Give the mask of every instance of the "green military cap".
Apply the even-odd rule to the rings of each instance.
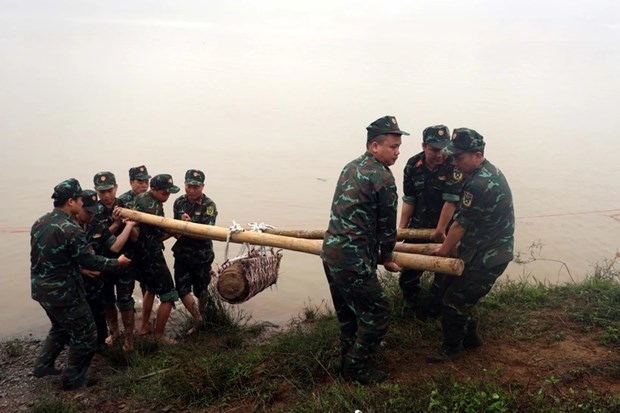
[[[378,119],[373,122],[366,128],[367,132],[367,140],[370,140],[380,135],[387,134],[410,135],[407,132],[400,130],[396,119],[394,116],[385,116]]]
[[[83,190],[81,195],[83,202],[83,209],[84,209],[94,214],[97,214],[103,211],[103,206],[98,202],[97,193],[91,190]]]
[[[450,142],[450,138],[449,129],[444,125],[433,125],[435,126],[430,126],[424,129],[423,134],[423,142],[434,148],[438,149],[442,149],[446,147]]]
[[[70,179],[63,181],[54,187],[54,191],[51,198],[58,202],[63,203],[70,199],[78,199],[81,195],[82,189],[79,182],[74,178],[70,178]]]
[[[152,189],[165,190],[169,193],[179,193],[180,188],[174,185],[173,182],[172,176],[168,174],[159,174],[150,179],[150,186]]]
[[[449,154],[456,155],[465,152],[476,152],[484,150],[485,144],[483,137],[475,130],[467,128],[458,128],[453,131],[452,139],[446,149]]]
[[[201,185],[204,183],[205,177],[204,173],[202,171],[194,169],[188,169],[185,175],[185,184],[192,185]]]
[[[102,171],[104,172],[99,172],[94,176],[93,180],[95,189],[99,191],[107,190],[112,188],[116,185],[116,181],[115,176],[112,172],[106,171]]]
[[[129,179],[132,180],[149,180],[151,177],[148,173],[147,169],[145,165],[141,165],[139,166],[133,167],[129,169]]]

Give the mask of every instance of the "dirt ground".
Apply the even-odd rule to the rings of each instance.
[[[580,329],[564,321],[563,314],[541,314],[537,322],[545,324],[544,333],[521,339],[507,338],[486,339],[482,348],[468,352],[466,357],[444,364],[429,364],[425,362],[425,356],[431,348],[429,342],[408,354],[388,354],[389,380],[414,385],[422,379],[438,377],[447,374],[464,380],[499,381],[502,385],[534,392],[542,386],[559,397],[563,397],[570,391],[584,391],[592,390],[600,394],[620,394],[620,381],[617,376],[620,363],[620,354],[616,349],[602,345],[599,341],[600,331],[592,331],[587,334]],[[0,352],[0,412],[19,412],[28,410],[42,392],[51,391],[79,406],[80,411],[104,413],[129,411],[129,405],[123,400],[108,400],[103,397],[98,386],[83,390],[68,392],[59,391],[59,377],[34,378],[31,373],[33,362],[41,345],[40,341],[22,341],[23,351],[21,355],[10,357],[4,348]],[[91,368],[100,376],[108,374],[110,369],[105,358],[97,354]],[[161,412],[176,411],[168,406],[162,406]]]

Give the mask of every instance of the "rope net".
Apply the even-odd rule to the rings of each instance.
[[[231,233],[243,231],[235,222],[230,229],[227,241],[224,263],[216,269],[213,281],[218,295],[225,301],[231,304],[239,304],[247,301],[254,296],[277,282],[282,255],[281,250],[276,250],[272,247],[254,246],[244,243],[237,257],[228,260],[228,246]],[[251,225],[253,231],[262,231],[265,224]]]

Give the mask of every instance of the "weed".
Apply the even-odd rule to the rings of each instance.
[[[24,352],[23,346],[20,341],[16,340],[10,340],[2,343],[2,347],[5,353],[9,358],[13,358],[20,357]]]

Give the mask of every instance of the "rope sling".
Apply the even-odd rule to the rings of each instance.
[[[245,242],[235,258],[228,259],[229,244],[231,235],[245,230],[233,220],[233,224],[229,229],[226,242],[224,262],[218,268],[213,279],[215,290],[222,299],[231,304],[238,304],[243,303],[277,282],[280,263],[282,256],[281,249],[276,251],[273,247],[255,246]],[[249,223],[250,231],[260,232],[273,227],[262,223]]]

